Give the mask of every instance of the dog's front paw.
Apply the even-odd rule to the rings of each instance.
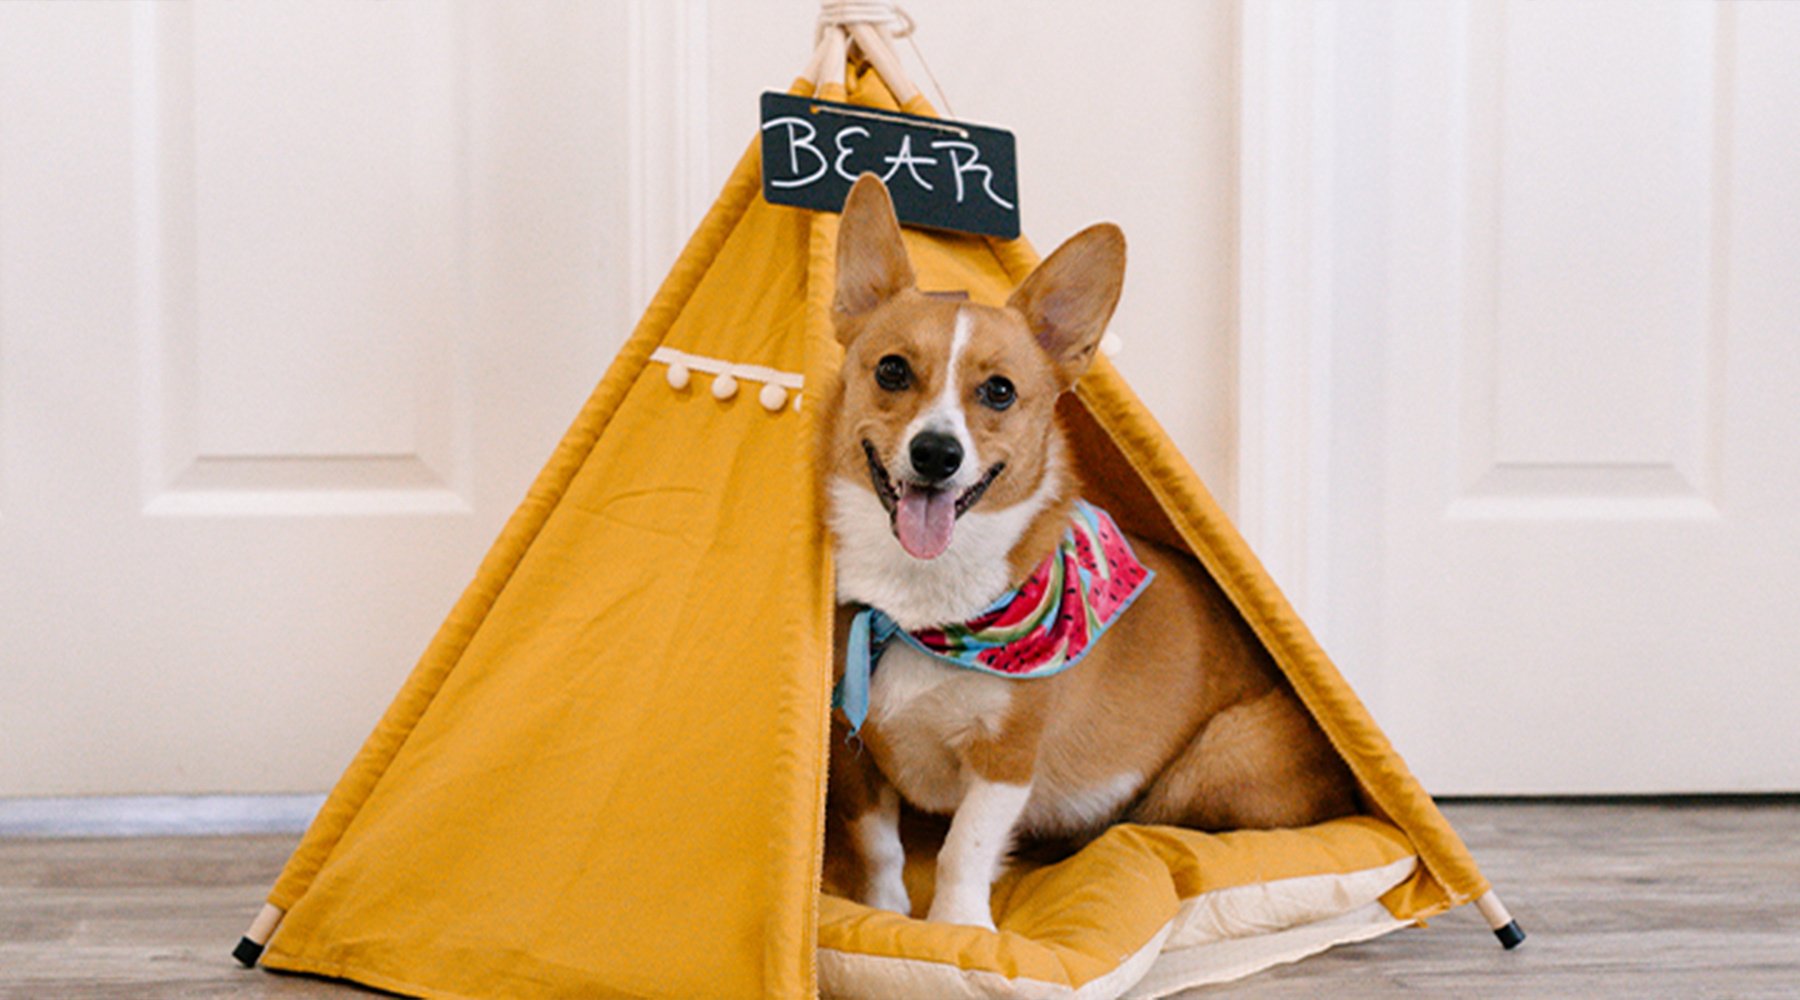
[[[891,880],[881,880],[875,883],[862,901],[867,905],[873,908],[897,913],[903,916],[910,916],[912,907],[909,896],[903,883],[898,878]]]
[[[996,929],[992,915],[986,886],[961,887],[957,886],[941,886],[939,892],[934,898],[927,918],[933,922],[980,927],[991,931]]]

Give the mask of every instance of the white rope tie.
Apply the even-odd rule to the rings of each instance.
[[[847,27],[854,24],[866,24],[886,29],[893,38],[905,38],[911,35],[915,27],[912,17],[891,0],[821,0],[821,9],[815,39],[815,46],[827,29],[834,27]]]
[[[906,39],[930,82],[946,115],[952,118],[957,117],[940,84],[913,35],[916,25],[910,14],[891,0],[821,0],[821,10],[815,34],[815,47],[822,41],[826,32],[834,28],[841,30],[856,24],[871,25],[893,39]]]

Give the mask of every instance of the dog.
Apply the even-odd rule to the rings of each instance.
[[[1040,264],[1001,308],[948,299],[919,291],[886,187],[869,174],[854,183],[840,218],[833,323],[845,357],[821,422],[822,484],[836,571],[838,693],[856,703],[834,715],[827,842],[842,863],[827,885],[876,908],[910,914],[900,827],[901,804],[949,818],[927,920],[993,929],[989,892],[1018,836],[1088,839],[1115,822],[1167,823],[1209,830],[1303,826],[1355,811],[1355,785],[1345,766],[1221,590],[1190,555],[1118,529],[1104,513],[1078,501],[1078,479],[1054,405],[1086,371],[1121,294],[1126,242],[1116,225],[1097,224],[1073,236]],[[980,646],[981,661],[950,662],[925,640],[969,635],[969,624],[1013,615],[995,602],[1051,607],[1041,580],[1079,578],[1085,566],[1105,608],[1070,611],[1028,639],[1048,665],[1042,675],[1011,677],[1010,642]],[[1077,659],[1057,645],[1072,629],[1088,640]],[[850,664],[880,657],[862,678]]]

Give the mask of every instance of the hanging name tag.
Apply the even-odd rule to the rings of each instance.
[[[1010,239],[1020,235],[1014,136],[1007,131],[965,123],[770,92],[761,97],[763,193],[769,203],[834,212],[840,211],[855,180],[863,173],[873,173],[885,181],[902,224],[976,233]]]

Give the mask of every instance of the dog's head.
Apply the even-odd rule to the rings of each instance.
[[[837,249],[837,282],[833,307],[836,335],[847,351],[831,441],[837,475],[871,491],[887,512],[890,530],[906,553],[916,560],[933,560],[950,548],[961,517],[973,510],[996,511],[1022,504],[1038,494],[1056,449],[1054,403],[1086,370],[1121,293],[1125,256],[1124,236],[1113,224],[1094,225],[1068,240],[1038,267],[1000,308],[933,297],[918,290],[887,190],[873,175],[864,175],[853,187],[841,216]]]

